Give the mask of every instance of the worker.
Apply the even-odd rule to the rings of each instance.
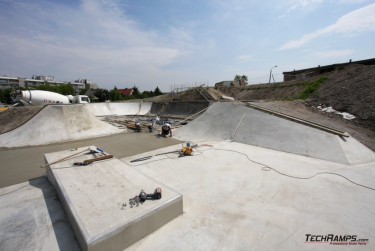
[[[164,138],[165,137],[169,134],[171,138],[172,136],[172,132],[171,125],[168,123],[164,123],[162,127],[162,131],[161,134]]]
[[[183,147],[181,153],[180,152],[180,157],[187,156],[193,155],[192,154],[193,150],[192,147],[188,141],[186,145],[186,146]]]
[[[142,128],[142,127],[138,119],[139,118],[134,118],[135,130],[135,131],[140,132],[141,132]]]

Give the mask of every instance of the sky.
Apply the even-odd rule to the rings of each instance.
[[[283,81],[283,72],[331,64],[375,58],[375,0],[190,0],[4,0],[0,0],[0,75],[30,78],[34,75],[54,76],[57,81],[73,81],[79,79],[87,79],[106,89],[138,87],[142,91],[154,90],[157,85],[164,93],[183,86],[194,86],[203,84],[211,86],[220,81],[233,80],[235,75],[247,75],[249,84],[268,83],[271,70],[275,81]]]

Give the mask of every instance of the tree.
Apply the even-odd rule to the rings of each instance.
[[[81,89],[79,93],[79,95],[85,95],[85,93],[90,89],[87,88],[83,88],[85,89]]]
[[[133,86],[133,91],[132,95],[136,98],[142,98],[142,96],[139,90],[136,86]]]
[[[108,90],[99,88],[95,90],[94,94],[98,99],[99,102],[105,102],[106,100],[110,100],[110,96]]]
[[[57,86],[43,85],[37,86],[36,90],[43,90],[47,91],[54,92],[64,95],[74,95],[75,93],[75,92],[72,86],[68,84],[65,84]]]
[[[248,77],[245,75],[240,76],[242,75],[235,75],[234,80],[237,81],[243,81],[245,84],[246,85],[248,84],[247,80],[248,82]]]
[[[10,104],[12,103],[12,100],[10,94],[12,90],[11,88],[8,88],[4,89],[0,89],[0,101],[1,103]]]
[[[163,94],[160,90],[158,86],[157,86],[154,91],[154,96],[158,96]]]
[[[57,90],[58,92],[59,93],[63,95],[75,95],[75,92],[73,87],[69,84],[65,84],[57,86]]]
[[[115,85],[114,89],[113,89],[109,92],[110,100],[113,101],[120,100],[124,100],[124,99],[123,95],[119,92],[116,86]]]

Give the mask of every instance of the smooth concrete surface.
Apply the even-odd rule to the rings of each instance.
[[[187,125],[175,131],[174,137],[178,139],[187,141],[192,140],[198,141],[213,140],[231,140],[238,142],[291,153],[322,159],[345,164],[354,164],[370,162],[375,160],[375,154],[365,146],[353,138],[341,138],[335,135],[285,119],[247,107],[230,103],[214,103],[210,105],[209,109]],[[245,116],[241,122],[243,115]]]
[[[145,115],[150,112],[152,104],[152,102],[118,102],[120,103],[112,102],[109,102],[105,103],[92,103],[88,104],[88,106],[91,111],[95,116],[118,115]]]
[[[88,154],[84,152],[65,161],[54,164],[47,168],[47,175],[49,180],[57,190],[63,206],[69,218],[79,243],[83,250],[122,250],[149,234],[181,214],[183,209],[181,194],[156,180],[145,175],[118,159],[114,158],[96,162],[86,166],[74,166],[73,163],[87,159],[93,158],[92,154]],[[156,187],[161,187],[163,192],[161,200],[148,200],[137,207],[130,208],[129,200],[140,193],[143,188],[148,193],[153,193]],[[46,162],[50,163],[89,148],[85,147],[72,151],[64,151],[45,154]],[[91,150],[97,148],[90,145]],[[124,202],[128,205],[123,206]]]
[[[219,141],[221,142],[199,142],[199,147],[194,149],[193,156],[179,158],[176,153],[157,155],[180,149],[180,144],[120,159],[134,170],[180,192],[183,196],[183,214],[127,248],[127,250],[374,250],[375,228],[375,206],[375,191],[351,183],[348,179],[358,184],[375,189],[375,162],[365,164],[347,165],[234,142]],[[34,208],[38,208],[37,212],[45,212],[55,207],[57,214],[64,214],[57,200],[49,201],[58,203],[48,209],[42,199],[34,195],[30,196],[28,185],[24,188],[20,184],[0,189],[0,213],[2,226],[0,236],[1,250],[29,250],[28,246],[35,250],[76,250],[56,245],[71,245],[77,243],[66,236],[72,236],[73,232],[56,231],[47,221],[55,219],[52,213],[41,221],[36,213],[31,214],[30,203],[43,202]],[[345,242],[332,244],[328,242],[306,242],[306,234],[319,235],[356,235],[358,239],[368,239],[368,242]],[[70,189],[83,189],[96,184],[93,188],[99,203],[103,200],[99,187],[104,188],[108,177],[100,173],[102,177],[93,179],[83,184],[73,183]],[[120,210],[122,204],[130,199],[124,193],[122,198],[115,197],[110,204]],[[25,236],[32,232],[38,234],[38,238],[26,240]],[[146,156],[155,156],[149,160],[138,162],[131,161]],[[38,224],[38,231],[29,229],[31,224]],[[96,216],[88,207],[92,222]],[[106,185],[108,189],[115,187],[111,181]],[[27,223],[11,224],[3,222],[28,222]],[[264,166],[272,167],[285,176]],[[129,196],[137,195],[136,191]],[[56,244],[46,244],[52,242]]]
[[[11,147],[32,146],[75,140],[97,137],[123,132],[124,130],[118,128],[100,120],[92,114],[86,105],[49,105],[27,122],[21,126],[11,131],[0,135],[0,147]]]
[[[0,189],[0,250],[4,251],[17,250],[44,250],[48,251],[55,250],[60,250],[79,251],[80,249],[69,222],[59,201],[55,190],[45,177],[43,177]]]
[[[168,224],[131,246],[128,250],[374,250],[375,228],[375,206],[375,191],[354,184],[336,174],[343,175],[352,181],[375,189],[375,162],[351,166],[234,142],[206,142],[196,149],[193,156],[180,158],[175,154],[161,155],[145,161],[132,163],[129,161],[142,157],[175,150],[174,146],[122,159],[144,174],[155,178],[163,183],[180,191],[184,197],[184,214]],[[327,242],[306,242],[306,234],[317,235],[356,235],[358,239],[368,239],[367,243],[347,242],[331,244]],[[321,174],[309,179],[305,179],[320,172],[331,172],[331,174]],[[264,166],[268,166],[293,178],[282,175]],[[203,145],[211,143],[212,147]]]

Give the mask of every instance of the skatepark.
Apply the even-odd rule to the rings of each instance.
[[[181,115],[180,107],[166,107],[150,102],[129,102],[125,103],[95,103],[83,105],[49,105],[20,127],[0,135],[1,158],[3,162],[0,194],[1,250],[151,250],[243,249],[264,250],[270,249],[293,250],[341,250],[343,245],[349,250],[373,250],[375,223],[371,220],[375,215],[375,154],[349,134],[295,118],[257,108],[250,103],[214,102],[184,108],[185,119],[195,114],[187,124],[172,126],[173,138],[158,137],[158,131],[136,133],[123,126],[108,122],[108,118],[120,120],[125,116],[150,118],[160,114]],[[163,190],[162,197],[134,205],[128,202],[142,190],[151,194],[157,186]],[[73,164],[94,158],[90,149],[103,149],[103,156],[114,156],[83,166]],[[189,142],[193,147],[192,156],[181,156],[180,151]],[[328,240],[309,237],[332,235]]]

